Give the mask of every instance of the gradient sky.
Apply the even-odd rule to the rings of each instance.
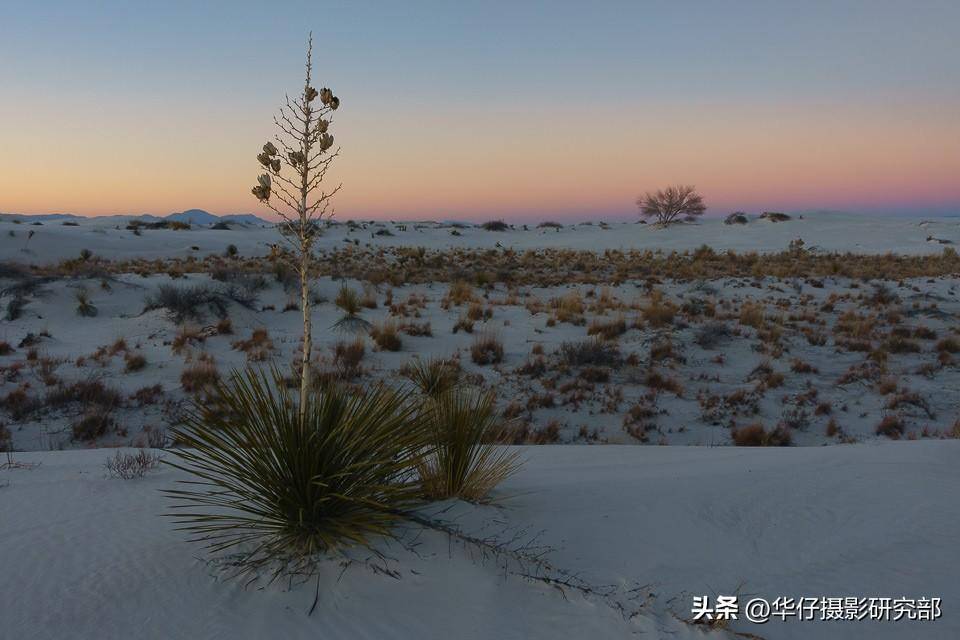
[[[633,217],[637,193],[672,183],[696,184],[712,212],[823,209],[885,213],[960,214],[960,1],[773,2],[322,2],[59,2],[5,3],[0,28],[0,112],[4,153],[0,154],[0,212],[158,215],[195,207],[218,213],[265,212],[248,192],[259,170],[254,155],[272,132],[272,117],[285,94],[302,88],[302,64],[307,31],[315,30],[315,84],[331,86],[343,101],[332,130],[343,152],[333,173],[345,186],[335,202],[338,218],[607,219]]]

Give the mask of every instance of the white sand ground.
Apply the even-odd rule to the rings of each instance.
[[[600,603],[514,578],[501,578],[493,567],[474,563],[437,533],[422,537],[419,558],[393,547],[399,581],[354,566],[338,582],[336,565],[323,575],[319,608],[307,617],[315,586],[252,588],[213,579],[210,567],[161,514],[166,506],[160,491],[182,476],[166,466],[139,480],[110,479],[102,466],[111,452],[100,450],[16,454],[16,460],[39,464],[38,468],[0,471],[0,566],[0,636],[13,639],[114,638],[326,638],[502,639],[727,637],[678,622],[672,613],[688,617],[692,594],[740,594],[745,597],[814,596],[942,597],[944,617],[934,622],[771,622],[760,626],[738,621],[730,628],[774,640],[818,638],[960,638],[960,581],[956,576],[960,441],[925,441],[813,448],[763,449],[678,447],[558,446],[525,448],[526,466],[501,488],[501,507],[458,506],[459,521],[466,529],[493,521],[544,533],[541,541],[555,548],[549,558],[594,583],[647,584],[648,601],[630,622]]]
[[[739,423],[758,418],[769,428],[814,387],[830,403],[850,445],[754,449],[731,447],[548,446],[523,448],[527,464],[501,488],[501,507],[457,505],[452,512],[469,532],[525,528],[555,549],[550,559],[595,584],[645,585],[643,610],[629,621],[598,600],[499,575],[493,566],[475,563],[436,532],[423,535],[418,556],[392,547],[400,581],[354,566],[341,577],[335,563],[323,574],[320,605],[308,618],[313,586],[256,588],[223,581],[161,514],[166,506],[159,489],[170,488],[181,475],[166,466],[139,480],[109,479],[103,466],[112,450],[47,450],[142,442],[142,427],[162,425],[188,396],[180,388],[180,373],[202,350],[215,359],[222,373],[246,362],[230,343],[265,325],[275,344],[275,361],[287,365],[297,347],[299,313],[281,311],[289,295],[272,279],[253,310],[230,305],[235,336],[212,336],[181,355],[169,345],[178,328],[161,310],[142,313],[144,299],[161,285],[212,284],[205,273],[179,278],[123,274],[102,290],[100,280],[59,280],[43,284],[15,321],[0,321],[0,338],[15,348],[0,360],[0,398],[22,387],[41,402],[62,383],[99,378],[127,397],[115,413],[119,429],[91,444],[73,441],[69,426],[86,408],[41,412],[20,423],[3,414],[18,461],[40,466],[0,471],[0,638],[500,638],[717,638],[686,624],[693,595],[941,597],[945,614],[937,623],[733,623],[732,630],[771,638],[960,638],[958,560],[960,441],[939,438],[957,420],[960,371],[955,360],[939,365],[935,340],[956,335],[958,308],[956,277],[887,282],[898,301],[885,310],[869,306],[870,285],[826,277],[821,288],[800,280],[728,279],[706,283],[662,283],[663,293],[678,304],[703,299],[735,309],[745,300],[806,300],[782,313],[816,312],[815,323],[784,324],[784,354],[771,363],[786,381],[759,400],[756,414],[735,416]],[[662,230],[632,223],[494,232],[407,223],[333,227],[321,239],[327,248],[345,243],[416,246],[622,248],[693,249],[705,243],[719,250],[780,251],[798,237],[814,250],[935,254],[960,241],[960,219],[868,218],[808,215],[785,223],[754,221],[742,228],[714,220]],[[427,297],[416,323],[431,322],[434,336],[404,337],[401,352],[374,352],[368,338],[365,379],[399,379],[397,369],[413,357],[450,357],[460,352],[466,373],[501,394],[501,404],[545,391],[517,371],[540,343],[549,359],[560,342],[586,338],[586,326],[545,326],[549,312],[530,313],[524,302],[564,295],[570,288],[523,288],[514,304],[499,303],[510,293],[501,286],[488,294],[494,317],[476,328],[498,332],[504,344],[504,362],[480,367],[468,359],[473,336],[451,331],[463,308],[441,309],[447,284],[395,287],[394,301]],[[644,369],[652,341],[670,336],[685,360],[656,365],[685,386],[683,397],[661,392],[652,443],[704,445],[730,443],[727,426],[701,421],[697,392],[726,394],[756,388],[750,372],[766,358],[754,329],[738,327],[739,335],[709,351],[693,343],[702,318],[688,326],[631,329],[618,339],[624,355],[635,353]],[[76,257],[83,248],[109,259],[218,255],[234,243],[242,255],[261,255],[279,238],[272,229],[146,231],[136,237],[118,220],[84,220],[75,227],[52,222],[37,227],[1,219],[0,260],[40,264]],[[837,378],[866,355],[836,348],[832,325],[845,310],[878,315],[898,309],[909,332],[925,326],[939,337],[917,339],[919,352],[891,354],[888,367],[899,391],[917,391],[937,418],[916,405],[897,408],[917,442],[889,442],[872,431],[890,400],[869,380],[840,385]],[[626,442],[621,418],[646,387],[624,366],[580,404],[533,409],[533,423],[562,420],[561,441],[576,439],[579,425],[601,428],[601,442]],[[317,306],[318,357],[327,358],[339,335],[328,330],[341,314],[331,302],[341,283],[325,278],[314,284],[326,302]],[[148,361],[143,371],[125,373],[122,353],[98,365],[88,356],[121,337]],[[812,446],[839,440],[825,434],[825,415],[794,431],[795,444]],[[165,401],[142,408],[128,398],[137,388],[160,383]],[[100,313],[94,319],[77,316],[74,293],[85,285]],[[816,348],[799,331],[823,320],[828,341]],[[634,282],[611,290],[628,305],[647,294]],[[362,312],[372,322],[386,318],[385,289],[379,290],[377,309]],[[46,330],[32,362],[21,339]],[[605,411],[602,393],[624,391],[619,408]],[[794,357],[816,367],[817,373],[791,373]],[[838,296],[834,312],[817,312],[831,293]],[[877,345],[893,327],[883,324],[873,339]]]
[[[351,230],[343,219],[318,241],[319,249],[343,246],[346,241],[375,246],[421,246],[433,249],[454,247],[483,248],[499,246],[521,249],[553,247],[598,251],[613,249],[690,250],[707,243],[717,251],[725,250],[766,252],[784,250],[793,239],[802,238],[808,248],[829,252],[930,254],[941,252],[945,245],[938,240],[960,243],[960,217],[929,218],[820,213],[813,213],[781,223],[755,219],[746,225],[724,225],[721,218],[706,218],[694,224],[679,225],[664,229],[635,222],[619,222],[566,225],[561,229],[516,226],[512,231],[496,232],[468,226],[456,229],[433,222],[385,222],[363,223]],[[128,217],[80,219],[77,226],[64,226],[58,221],[45,221],[41,227],[14,223],[12,218],[0,218],[0,259],[42,264],[76,257],[82,249],[113,259],[203,256],[210,252],[221,255],[228,244],[235,244],[243,256],[265,255],[279,240],[275,229],[250,227],[225,232],[200,226],[185,231],[145,230],[138,236],[125,229]],[[388,230],[392,235],[376,235],[377,230]],[[35,237],[26,239],[31,230]]]

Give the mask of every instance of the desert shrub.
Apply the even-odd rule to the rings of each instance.
[[[952,337],[948,337],[943,339],[942,339],[937,343],[935,347],[938,352],[954,354],[960,352],[960,341]]]
[[[124,357],[125,365],[125,372],[134,372],[139,371],[145,368],[147,362],[145,357],[140,353],[127,352]]]
[[[475,300],[475,296],[473,288],[470,284],[462,280],[458,280],[450,284],[445,300],[449,304],[459,306]]]
[[[119,450],[104,463],[110,478],[130,479],[141,478],[149,471],[156,469],[159,465],[161,458],[159,454],[140,449],[137,454],[125,453]]]
[[[508,230],[510,226],[502,220],[492,220],[483,223],[480,225],[484,230],[491,231],[496,231],[500,232]]]
[[[545,221],[538,224],[536,228],[551,228],[558,229],[563,228],[563,225],[557,222],[553,221]]]
[[[227,317],[228,303],[233,300],[248,308],[253,306],[255,299],[252,293],[243,293],[240,287],[233,287],[222,292],[205,285],[179,287],[171,285],[161,285],[155,293],[146,298],[144,311],[159,309],[165,309],[171,318],[179,324],[187,320],[201,321],[205,316],[205,310],[211,312],[219,318]]]
[[[174,451],[177,461],[169,464],[190,474],[191,480],[166,493],[175,501],[170,516],[212,552],[232,551],[234,565],[251,571],[269,565],[292,571],[310,569],[317,555],[346,546],[365,546],[373,536],[390,536],[394,525],[419,501],[424,491],[412,470],[421,465],[430,440],[430,426],[408,397],[380,385],[354,394],[332,385],[300,399],[288,391],[279,372],[268,375],[249,372],[233,375],[228,383],[217,385],[220,410],[198,406],[187,413],[184,426],[173,430],[174,438],[185,447]]]
[[[21,317],[23,310],[27,303],[27,299],[20,293],[15,293],[7,304],[5,318],[9,321],[13,321],[18,319]]]
[[[6,341],[0,341],[0,356],[4,356],[9,355],[16,350]]]
[[[87,408],[94,406],[109,409],[122,405],[123,395],[115,389],[106,385],[100,380],[82,380],[66,385],[60,385],[53,391],[47,394],[45,398],[45,404],[52,408],[62,408],[72,404]]]
[[[135,401],[139,407],[156,404],[160,400],[164,394],[163,387],[159,384],[141,387],[131,395],[131,399]]]
[[[739,211],[729,214],[724,220],[724,224],[728,225],[739,224],[741,225],[746,224],[749,222],[748,218],[745,212]]]
[[[484,333],[476,337],[471,347],[471,358],[474,363],[480,365],[494,364],[502,361],[504,352],[503,346],[500,340],[492,333]]]
[[[0,452],[8,452],[12,451],[12,435],[8,427],[4,423],[0,423]]]
[[[884,348],[891,353],[897,354],[916,353],[921,351],[920,345],[914,341],[907,338],[896,335],[891,335],[884,343]]]
[[[417,323],[411,322],[403,324],[400,328],[403,332],[410,336],[417,337],[432,337],[432,328],[430,322]]]
[[[761,423],[755,423],[745,427],[732,429],[731,436],[736,446],[790,446],[792,439],[789,429],[783,426],[778,426],[768,432]]]
[[[693,218],[702,215],[706,209],[701,195],[697,193],[694,187],[689,185],[670,186],[655,192],[647,192],[636,200],[642,216],[648,218],[656,218],[659,224],[668,224],[675,221],[678,217]]]
[[[401,374],[410,379],[422,394],[436,397],[453,389],[459,385],[461,372],[459,364],[455,361],[436,359],[425,360],[414,359],[401,368]]]
[[[615,343],[599,340],[594,338],[577,342],[562,342],[559,352],[563,360],[571,366],[605,366],[609,367],[616,366],[621,363],[621,356],[619,348]]]
[[[712,349],[719,345],[722,341],[730,336],[731,332],[729,328],[725,323],[718,321],[712,321],[703,325],[696,330],[694,337],[694,342],[699,346],[705,349]]]
[[[741,307],[739,318],[740,324],[759,330],[763,328],[765,323],[765,309],[763,303],[745,302]]]
[[[204,358],[184,368],[181,374],[180,380],[183,390],[189,393],[193,393],[208,392],[212,391],[220,380],[220,375],[214,362],[208,358]]]
[[[99,408],[88,410],[84,416],[71,425],[71,431],[74,441],[91,442],[105,435],[115,428],[116,424],[109,409]]]
[[[471,393],[458,389],[434,396],[428,408],[432,441],[431,454],[425,457],[418,468],[424,494],[428,499],[441,500],[455,497],[470,501],[478,501],[487,497],[492,489],[515,471],[519,465],[517,453],[489,444],[501,438],[503,431],[495,406],[494,393]]]
[[[233,349],[241,351],[245,353],[248,361],[253,362],[261,362],[267,360],[274,349],[274,344],[266,328],[259,327],[252,330],[250,339],[244,340],[240,340],[234,341],[231,345]]]
[[[893,414],[885,416],[875,428],[875,433],[893,439],[898,439],[905,433],[905,426],[901,418]]]
[[[27,389],[21,386],[11,391],[0,400],[0,406],[9,413],[12,419],[16,421],[22,421],[41,409],[42,404],[38,399],[27,392]]]
[[[763,219],[769,220],[773,222],[779,222],[788,221],[792,218],[787,214],[779,212],[763,212],[759,217]]]
[[[589,336],[597,335],[607,340],[613,340],[626,332],[627,328],[626,321],[622,316],[617,318],[605,321],[600,319],[593,320],[588,327],[587,332]]]
[[[369,334],[379,349],[387,351],[399,351],[402,347],[402,342],[397,324],[392,321],[388,320],[381,323],[376,324],[371,327]]]
[[[362,372],[361,363],[365,354],[365,343],[362,337],[358,337],[351,342],[340,341],[333,347],[334,353],[333,359],[340,377],[345,378],[354,378]]]
[[[672,324],[677,311],[676,305],[666,298],[660,290],[652,290],[648,303],[641,308],[641,314],[644,320],[652,327],[660,327]]]

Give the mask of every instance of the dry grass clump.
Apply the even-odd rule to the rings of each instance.
[[[365,343],[362,337],[357,337],[351,342],[340,341],[333,348],[334,354],[333,359],[339,375],[342,379],[349,379],[354,378],[362,374],[362,368],[361,364],[365,354]]]
[[[127,352],[124,357],[125,367],[125,372],[135,372],[143,370],[146,366],[147,362],[145,356],[138,352]]]
[[[585,307],[582,296],[578,290],[574,290],[561,297],[553,299],[551,302],[554,312],[553,318],[556,322],[567,323],[579,326],[585,324],[585,320],[583,316]]]
[[[24,420],[32,415],[42,407],[42,403],[35,397],[28,393],[28,387],[21,385],[8,393],[0,401],[0,407],[7,412],[13,420],[19,422]]]
[[[763,329],[765,325],[766,315],[764,305],[760,303],[752,302],[745,302],[741,307],[739,318],[740,324],[751,327],[757,330]]]
[[[274,344],[266,328],[260,327],[253,330],[249,339],[245,340],[238,340],[231,343],[232,348],[245,353],[248,361],[253,362],[261,362],[269,359],[274,349]]]
[[[450,285],[446,296],[443,302],[444,308],[451,306],[459,306],[476,301],[475,295],[473,287],[469,283],[459,280],[454,282]]]
[[[402,341],[400,337],[398,325],[393,320],[387,320],[381,323],[375,324],[371,327],[369,334],[376,344],[378,349],[384,351],[400,351],[402,347]]]
[[[948,338],[941,339],[935,346],[936,352],[954,354],[960,353],[960,341],[953,337],[946,337]]]
[[[622,361],[620,350],[617,344],[594,338],[577,342],[565,342],[560,345],[559,354],[565,363],[572,366],[602,366],[611,367],[619,365]]]
[[[789,429],[779,425],[773,429],[768,431],[759,423],[754,423],[747,426],[739,428],[735,428],[730,432],[735,446],[789,446],[793,440]]]
[[[504,353],[504,349],[502,343],[495,334],[487,332],[477,336],[474,341],[471,347],[471,358],[474,363],[479,365],[496,364],[502,361]]]
[[[406,322],[400,328],[400,330],[410,336],[417,337],[432,337],[432,328],[430,322],[417,323],[413,322]]]
[[[587,332],[589,336],[597,335],[607,340],[614,340],[627,331],[627,325],[624,318],[621,316],[614,319],[605,321],[600,319],[593,320],[588,327]]]
[[[655,328],[671,325],[678,310],[677,306],[673,302],[666,298],[662,291],[654,289],[650,294],[648,302],[641,309],[641,316],[648,325]]]
[[[903,435],[905,431],[905,426],[901,418],[893,413],[884,417],[875,429],[875,434],[885,436],[891,439],[900,439]]]
[[[71,426],[71,431],[74,441],[91,442],[105,435],[116,428],[116,424],[113,418],[110,410],[99,407],[92,407],[87,411],[83,417],[76,421]]]
[[[491,444],[501,438],[504,430],[495,408],[494,394],[469,393],[455,390],[436,395],[429,403],[429,420],[432,430],[432,452],[417,466],[424,494],[428,499],[441,500],[454,497],[475,502],[487,498],[492,489],[517,470],[519,462],[517,453]]]
[[[206,335],[200,327],[193,325],[183,325],[174,338],[171,345],[172,352],[179,355],[186,353],[189,348],[203,343],[206,339]]]
[[[730,328],[724,323],[720,321],[710,321],[698,328],[694,337],[694,342],[701,347],[705,349],[713,349],[726,339],[732,335]]]
[[[201,354],[200,358],[194,363],[184,368],[181,374],[180,380],[183,390],[188,393],[202,393],[212,391],[220,381],[220,375],[212,356],[208,354]]]
[[[644,378],[644,384],[651,389],[658,391],[666,391],[672,393],[678,397],[682,397],[684,389],[680,382],[673,378],[654,370],[650,370]]]
[[[140,388],[131,395],[131,399],[135,401],[139,407],[157,404],[164,395],[163,387],[159,384],[145,386]]]

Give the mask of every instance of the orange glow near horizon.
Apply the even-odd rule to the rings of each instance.
[[[530,105],[492,111],[464,107],[384,114],[346,101],[332,128],[343,153],[331,175],[345,186],[335,200],[338,218],[561,218],[572,216],[632,217],[639,192],[674,183],[695,183],[713,213],[734,209],[833,209],[882,207],[934,207],[960,203],[960,122],[949,109],[857,108],[832,105],[756,108],[731,105],[598,109],[592,113]],[[270,217],[248,192],[258,172],[254,154],[271,134],[269,112],[222,117],[207,105],[169,105],[147,130],[131,114],[137,105],[118,105],[106,109],[91,103],[76,114],[83,127],[69,132],[45,130],[43,113],[5,136],[8,148],[21,149],[15,162],[0,160],[4,186],[0,211],[13,213],[156,214],[199,208],[220,214],[250,212]]]

